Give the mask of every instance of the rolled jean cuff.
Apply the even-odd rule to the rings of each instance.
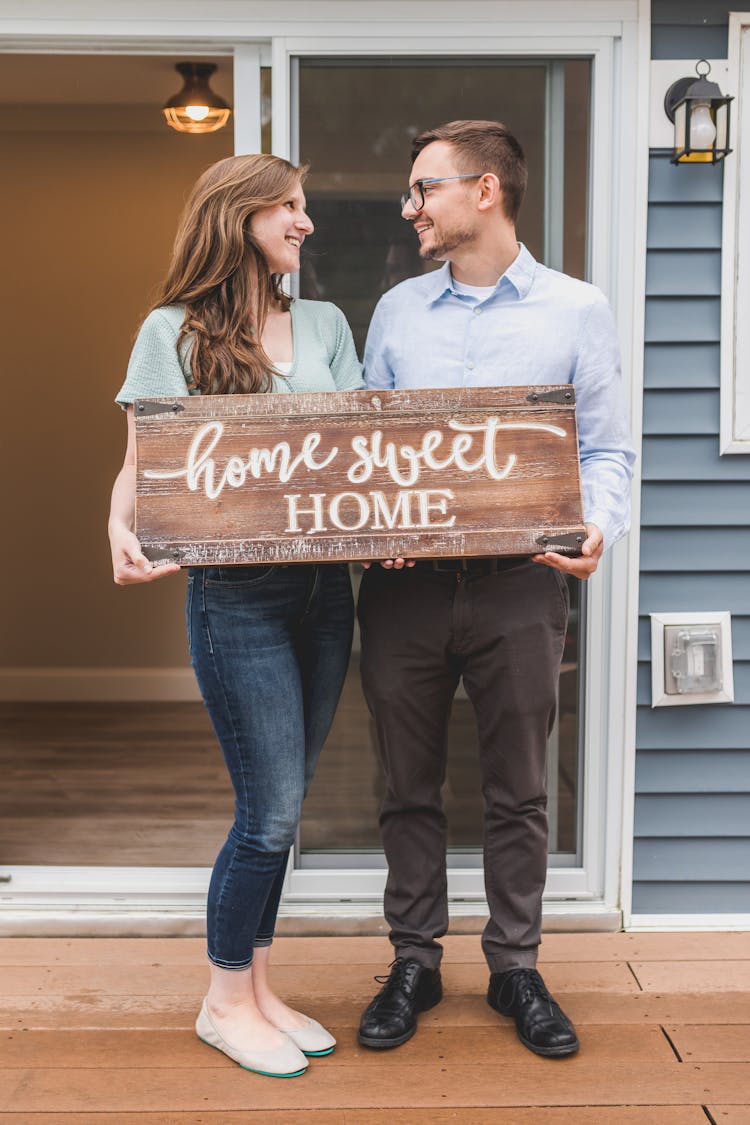
[[[211,963],[220,968],[233,971],[240,971],[250,968],[252,963],[252,955],[247,959],[240,962],[232,962],[213,957],[209,952],[208,958]]]
[[[266,936],[264,935],[257,935],[254,941],[254,948],[263,948],[271,946],[273,942],[273,935]]]
[[[514,969],[525,968],[536,968],[538,954],[537,950],[516,951],[494,954],[487,954],[486,959],[491,972],[506,972]]]

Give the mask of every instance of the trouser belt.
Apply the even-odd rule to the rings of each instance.
[[[467,558],[429,559],[417,560],[415,566],[420,569],[442,573],[482,575],[486,575],[516,568],[528,562],[528,556],[510,556],[497,558]]]

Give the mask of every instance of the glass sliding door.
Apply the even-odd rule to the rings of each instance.
[[[317,233],[305,249],[300,281],[300,296],[333,301],[346,312],[361,356],[372,310],[381,294],[402,280],[438,266],[420,261],[412,228],[400,218],[399,196],[408,183],[410,140],[425,128],[456,118],[492,118],[504,121],[522,142],[529,164],[529,187],[517,234],[538,260],[576,276],[586,277],[591,65],[585,59],[515,60],[457,58],[341,59],[307,57],[296,60],[294,74],[297,132],[295,157],[312,165],[305,192]],[[374,730],[359,688],[357,640],[341,705],[304,809],[296,862],[302,868],[382,866],[376,818],[384,786],[377,761]],[[572,609],[561,678],[558,718],[550,743],[548,772],[552,865],[575,866],[581,858],[581,755],[582,612],[580,583],[571,583]],[[444,798],[453,864],[462,868],[480,866],[483,816],[475,717],[461,686],[453,703]]]

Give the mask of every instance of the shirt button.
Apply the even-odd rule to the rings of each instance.
[[[479,315],[482,311],[480,307],[476,306],[475,306],[473,310],[474,315]]]
[[[468,362],[466,365],[467,370],[472,371],[474,370],[475,366],[476,365],[472,362]]]

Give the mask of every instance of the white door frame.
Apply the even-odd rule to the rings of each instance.
[[[590,235],[590,277],[610,298],[619,328],[633,435],[640,441],[641,421],[648,139],[649,0],[462,0],[460,7],[449,0],[360,0],[355,7],[346,0],[290,0],[269,10],[264,0],[214,0],[209,11],[195,0],[182,2],[177,18],[170,0],[153,0],[148,5],[102,0],[68,4],[69,14],[61,17],[59,3],[11,0],[0,18],[0,50],[57,53],[227,53],[235,59],[235,139],[238,153],[257,150],[260,135],[259,66],[270,57],[273,68],[273,152],[290,156],[290,59],[300,55],[442,55],[540,57],[587,57],[593,60]],[[550,869],[545,898],[545,918],[584,916],[587,925],[614,928],[629,909],[632,842],[639,515],[636,486],[633,519],[634,533],[608,553],[588,592],[582,867]],[[92,925],[119,932],[195,932],[201,928],[208,874],[204,869],[20,867],[1,870],[13,879],[0,887],[0,931],[91,930]],[[281,914],[338,916],[379,914],[384,880],[383,870],[295,870],[290,867]],[[480,914],[487,908],[480,873],[475,867],[452,870],[449,883],[453,914]]]
[[[360,37],[298,36],[273,39],[273,152],[294,159],[293,59],[303,57],[431,56],[584,57],[592,59],[591,198],[589,267],[591,280],[607,293],[614,306],[622,336],[627,315],[638,317],[622,261],[625,257],[636,275],[645,273],[645,175],[640,175],[642,263],[637,262],[638,231],[634,206],[630,232],[623,223],[613,231],[611,215],[628,210],[627,190],[621,193],[623,171],[630,166],[637,174],[638,160],[627,163],[624,138],[648,151],[645,133],[639,137],[617,97],[617,80],[638,62],[638,43],[627,43],[627,35],[578,35],[575,40],[535,29],[494,41],[486,33],[438,38],[430,26],[430,34],[411,38],[395,28],[393,40],[382,37],[363,43]],[[623,572],[637,573],[637,554],[625,559],[622,546],[607,558],[601,573],[589,588],[586,643],[583,794],[583,853],[581,867],[550,867],[545,893],[545,906],[572,902],[619,921],[620,884],[619,865],[623,829],[622,786],[625,770],[627,725],[624,699],[617,700],[618,686],[624,695],[628,670],[623,657],[634,638],[635,603],[631,602],[631,620],[616,613],[624,607],[611,591],[623,589]],[[344,899],[368,909],[381,900],[386,873],[370,869],[295,869],[290,865],[284,898],[287,907],[326,903],[330,906]],[[448,875],[452,913],[477,913],[487,908],[481,870],[453,867]],[[623,349],[625,370],[633,371],[642,350],[642,321],[639,343]],[[623,718],[614,723],[613,710]],[[646,90],[640,92],[645,106]]]

